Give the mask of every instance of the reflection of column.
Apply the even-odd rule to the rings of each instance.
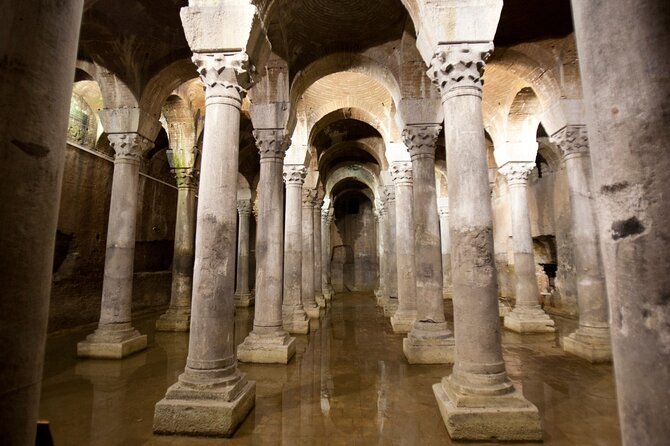
[[[443,295],[445,299],[451,299],[453,294],[451,272],[451,246],[449,230],[449,209],[448,198],[442,198],[438,200],[438,208],[440,219],[441,250],[442,256],[443,288]]]
[[[243,362],[268,363],[287,363],[295,353],[295,341],[283,328],[282,302],[283,288],[283,263],[284,251],[283,240],[284,212],[283,166],[284,153],[290,142],[283,129],[256,129],[254,133],[260,155],[260,168],[258,189],[259,199],[259,216],[256,245],[256,262],[257,266],[254,323],[254,328],[237,350],[237,359]]]
[[[236,282],[237,286],[235,294],[235,307],[249,307],[254,303],[254,299],[251,295],[249,287],[249,257],[251,200],[237,200],[238,222],[238,238],[237,269]]]
[[[330,209],[321,209],[321,236],[322,254],[321,268],[322,274],[321,281],[322,291],[327,305],[332,299],[333,292],[331,282],[331,249],[330,234],[332,219]]]
[[[542,433],[537,408],[523,398],[522,394],[515,390],[506,373],[500,341],[500,324],[498,312],[496,277],[493,253],[492,214],[481,106],[482,77],[484,64],[493,48],[491,44],[455,44],[440,46],[432,61],[430,73],[441,91],[445,117],[445,136],[449,192],[455,341],[455,362],[452,374],[433,386],[436,399],[450,436],[455,439],[482,440],[495,437],[500,440],[540,440]]]
[[[315,199],[313,211],[314,239],[314,280],[315,300],[320,307],[326,307],[326,302],[323,292],[322,281],[322,243],[321,212],[321,208],[323,204],[323,200],[318,198],[318,195]]]
[[[412,164],[408,162],[393,162],[390,171],[395,186],[396,204],[396,241],[398,281],[398,308],[391,318],[391,325],[395,333],[408,333],[414,325],[417,316],[416,303],[415,245],[414,234],[412,174]]]
[[[504,324],[506,328],[521,333],[554,332],[554,322],[541,308],[539,302],[539,293],[535,271],[535,265],[528,204],[527,191],[528,176],[535,167],[535,163],[508,162],[500,168],[500,172],[506,177],[509,187],[512,220],[514,265],[516,304],[513,310],[504,317]]]
[[[284,329],[291,333],[300,333],[305,334],[309,332],[309,319],[303,307],[302,299],[302,189],[306,173],[305,167],[301,165],[293,166],[286,165],[284,169],[284,181],[286,185],[286,205],[285,228],[284,259],[284,274],[282,314]]]
[[[195,247],[196,190],[195,177],[196,171],[192,168],[176,168],[172,170],[176,177],[178,189],[178,198],[176,218],[173,263],[171,296],[170,307],[156,322],[156,331],[188,331],[190,324],[192,282]]]
[[[411,157],[414,180],[413,199],[416,204],[414,212],[416,273],[417,319],[412,329],[403,342],[403,351],[409,363],[446,363],[453,362],[454,339],[446,324],[444,313],[442,287],[442,270],[439,220],[437,208],[437,198],[435,172],[435,156],[436,144],[441,125],[423,125],[409,126],[403,130],[403,138]]]
[[[0,372],[0,429],[3,443],[14,445],[34,445],[39,406],[52,279],[52,263],[57,226],[68,122],[79,32],[84,1],[76,0],[59,4],[15,0],[4,3],[0,21],[2,32],[2,68],[0,72],[0,151],[2,158],[0,173],[3,183],[0,202],[0,225],[1,230],[0,276],[2,287],[0,302],[0,351],[3,357]]]
[[[609,331],[607,298],[599,251],[599,243],[591,192],[590,158],[588,151],[588,139],[585,126],[570,126],[564,128],[552,137],[557,141],[563,153],[570,195],[572,226],[572,232],[574,243],[574,256],[577,284],[579,315],[579,329],[563,340],[565,350],[593,362],[606,362],[612,359]]]
[[[303,307],[310,318],[319,318],[319,307],[315,301],[314,290],[314,249],[313,222],[314,216],[313,209],[316,190],[314,189],[303,188],[302,207],[302,289]]]
[[[389,318],[394,314],[398,306],[397,275],[396,227],[396,221],[395,188],[393,185],[383,187],[386,215],[385,213],[386,221],[385,229],[386,233],[384,239],[386,250],[387,273],[388,283],[387,285],[384,306],[384,315]]]
[[[255,399],[255,383],[247,381],[246,375],[238,371],[234,349],[234,316],[235,246],[230,242],[236,238],[236,197],[238,170],[240,111],[244,89],[238,84],[237,75],[242,73],[247,61],[246,54],[196,53],[194,59],[205,87],[206,99],[206,110],[197,218],[196,253],[188,360],[186,367],[178,382],[169,388],[164,399],[155,404],[154,429],[155,433],[219,436],[230,436],[253,407]]]
[[[109,134],[110,144],[115,152],[115,156],[105,261],[105,268],[99,325],[95,332],[77,345],[77,356],[84,357],[111,358],[119,359],[146,348],[148,338],[134,329],[131,322],[132,290],[136,223],[138,200],[140,160],[143,152],[152,145],[151,141],[136,133]]]

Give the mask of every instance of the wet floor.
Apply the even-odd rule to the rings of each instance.
[[[187,354],[188,334],[157,333],[152,329],[158,314],[136,320],[136,327],[149,336],[149,349],[121,361],[76,360],[76,343],[93,329],[73,331],[50,337],[47,347],[40,416],[49,421],[56,446],[167,445],[428,445],[466,444],[472,446],[492,443],[459,443],[450,441],[430,387],[450,372],[451,366],[407,365],[402,350],[402,335],[395,335],[371,294],[337,294],[332,306],[315,324],[309,335],[297,335],[297,354],[287,366],[275,365],[240,364],[240,369],[257,382],[256,406],[232,439],[215,439],[154,436],[151,430],[154,405],[183,370]],[[556,335],[520,336],[504,331],[503,338],[505,358],[509,374],[528,399],[538,406],[543,421],[544,445],[617,446],[620,442],[612,366],[593,365],[563,352]],[[236,343],[240,343],[251,327],[253,311],[240,310],[236,318]],[[569,332],[577,328],[574,321],[557,319],[558,330]]]

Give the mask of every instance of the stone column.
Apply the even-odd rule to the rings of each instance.
[[[519,333],[532,333],[555,332],[554,322],[542,309],[539,302],[539,293],[535,271],[535,264],[529,214],[527,190],[528,177],[535,167],[535,162],[508,162],[499,169],[500,173],[505,176],[508,183],[512,223],[512,241],[513,247],[516,303],[514,309],[504,317],[504,327]]]
[[[237,200],[238,222],[238,235],[237,258],[237,269],[236,280],[235,307],[248,307],[254,304],[254,298],[251,294],[249,286],[249,257],[251,200]]]
[[[198,205],[193,295],[188,357],[184,373],[180,375],[178,382],[168,389],[165,398],[156,404],[153,429],[155,433],[209,436],[230,436],[254,406],[255,398],[255,383],[238,370],[234,345],[234,298],[235,264],[236,213],[240,112],[243,97],[246,93],[238,81],[249,64],[245,53],[196,53],[193,58],[205,87],[206,111]]]
[[[303,188],[302,203],[302,289],[303,307],[310,318],[318,318],[320,311],[318,304],[316,303],[314,289],[314,251],[313,220],[314,216],[313,209],[316,190],[314,189]]]
[[[449,230],[449,207],[448,198],[442,198],[438,200],[438,208],[440,223],[441,246],[442,260],[443,286],[443,297],[446,299],[451,299],[453,295],[451,271],[451,244]]]
[[[396,243],[398,282],[398,308],[391,318],[391,325],[395,333],[409,333],[417,319],[416,296],[415,249],[413,207],[412,164],[408,162],[393,162],[390,169],[391,176],[395,185],[396,207]]]
[[[302,298],[302,189],[306,175],[306,168],[301,165],[286,165],[284,169],[284,181],[286,185],[286,205],[284,251],[284,263],[283,300],[282,310],[283,326],[289,333],[298,333],[305,334],[309,332],[309,319],[303,307]]]
[[[609,362],[612,358],[611,342],[609,332],[607,296],[599,250],[599,240],[595,215],[592,201],[591,172],[587,131],[585,126],[568,126],[553,135],[553,140],[557,142],[562,151],[565,163],[570,194],[572,228],[579,312],[579,329],[563,339],[564,350],[593,362]]]
[[[330,269],[331,257],[330,232],[332,220],[331,211],[330,209],[321,209],[321,242],[322,248],[321,252],[322,256],[321,265],[322,278],[321,279],[323,295],[327,305],[331,302],[333,293],[330,276],[331,277]]]
[[[590,145],[597,219],[609,304],[614,369],[623,444],[627,446],[641,445],[658,446],[666,444],[670,435],[668,392],[670,385],[670,273],[670,198],[670,165],[668,113],[670,109],[670,85],[667,80],[670,69],[670,17],[667,0],[612,0],[607,2],[572,2]]]
[[[492,44],[454,44],[439,46],[433,58],[429,75],[438,86],[441,92],[445,116],[445,139],[447,151],[447,171],[449,190],[455,342],[455,361],[452,374],[433,386],[438,405],[450,435],[453,439],[486,440],[494,437],[500,440],[538,440],[543,437],[537,408],[525,400],[521,392],[515,390],[506,373],[500,340],[500,329],[492,229],[492,213],[481,105],[482,76],[485,62],[492,50]]]
[[[11,0],[3,4],[0,25],[3,34],[0,56],[3,66],[0,70],[0,151],[2,158],[0,169],[3,185],[0,202],[0,225],[1,231],[0,274],[3,292],[0,301],[0,351],[3,357],[0,372],[0,428],[3,443],[14,445],[34,445],[39,405],[50,296],[55,238],[57,227],[68,120],[83,2],[79,0],[62,3]]]
[[[196,189],[195,168],[174,168],[173,172],[176,178],[178,190],[178,197],[176,219],[170,308],[156,322],[156,331],[188,331],[190,324],[191,304],[195,250]]]
[[[395,186],[391,185],[383,187],[385,213],[385,236],[384,236],[386,268],[388,282],[386,287],[383,304],[385,317],[390,317],[394,314],[398,306],[397,271],[396,231],[396,216],[395,193]]]
[[[383,308],[388,298],[388,272],[387,249],[385,239],[387,235],[387,222],[386,224],[387,214],[385,204],[383,198],[375,201],[376,209],[377,227],[378,237],[379,277],[379,284],[378,288],[375,292],[376,300],[378,306]]]
[[[326,307],[326,302],[322,287],[322,249],[321,208],[323,204],[323,200],[318,198],[318,195],[314,203],[313,214],[314,236],[314,278],[315,300],[320,307]]]
[[[414,179],[413,200],[417,204],[414,208],[416,271],[417,319],[410,332],[403,342],[403,350],[409,364],[453,363],[454,345],[454,338],[447,326],[444,314],[442,284],[442,270],[439,219],[438,215],[435,170],[435,154],[437,139],[441,129],[440,124],[411,125],[403,130],[402,136],[411,156]]]
[[[283,235],[284,203],[283,177],[283,162],[290,140],[283,129],[256,129],[254,133],[260,155],[260,168],[258,189],[259,199],[259,214],[256,247],[256,285],[254,321],[253,329],[237,350],[237,359],[243,362],[287,364],[295,352],[295,338],[289,336],[283,327],[282,305],[283,289],[283,260],[284,256]]]
[[[110,145],[115,151],[114,168],[106,247],[104,277],[99,325],[95,332],[77,344],[77,356],[84,357],[120,359],[147,347],[147,337],[134,329],[131,323],[131,314],[136,223],[138,201],[140,160],[143,154],[153,143],[137,133],[109,134]]]

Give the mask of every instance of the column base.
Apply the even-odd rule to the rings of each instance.
[[[295,334],[305,334],[309,333],[310,323],[310,319],[302,307],[284,307],[282,312],[283,314],[283,327],[288,333]]]
[[[580,328],[576,331],[568,336],[563,337],[563,343],[564,351],[582,358],[592,363],[606,363],[612,361],[612,351],[608,329],[596,329],[598,333],[592,334],[587,332],[591,330]]]
[[[320,308],[315,302],[311,305],[308,304],[304,305],[304,309],[307,314],[310,318],[319,318],[321,309]]]
[[[409,364],[445,364],[454,362],[454,356],[455,342],[453,336],[448,330],[445,322],[438,323],[424,322],[416,322],[414,326],[405,339],[403,339],[403,351],[407,359]]]
[[[384,313],[384,316],[389,318],[393,316],[396,312],[398,308],[399,304],[397,297],[393,298],[393,297],[389,298],[388,298],[384,305],[383,309]]]
[[[237,359],[242,362],[255,363],[274,363],[287,364],[295,353],[296,349],[295,338],[291,337],[285,331],[277,331],[276,333],[265,335],[258,335],[252,331],[237,349]]]
[[[332,289],[325,289],[323,293],[326,304],[329,305],[332,300],[334,293]]]
[[[439,409],[450,436],[453,440],[472,440],[489,441],[494,439],[504,441],[533,441],[542,440],[542,432],[540,418],[538,410],[533,404],[526,400],[518,389],[503,395],[478,396],[475,404],[468,404],[467,396],[460,394],[445,381],[433,385],[433,391],[437,401]]]
[[[153,430],[155,434],[170,435],[180,435],[222,437],[230,437],[244,420],[255,404],[255,381],[248,381],[243,377],[241,381],[232,388],[228,388],[224,391],[219,391],[214,387],[210,389],[192,389],[179,382],[169,388],[164,399],[158,402],[155,407]]]
[[[113,328],[106,326],[100,327],[92,334],[82,341],[77,344],[77,356],[87,358],[112,359],[122,359],[136,352],[143,350],[147,347],[147,336],[141,334],[128,324],[123,328]]]
[[[377,306],[383,308],[388,300],[391,299],[387,296],[383,296],[385,295],[379,294],[380,295],[375,294]]]
[[[546,333],[555,331],[554,322],[542,309],[536,308],[529,309],[525,308],[521,309],[515,307],[511,312],[504,317],[504,327],[508,329],[522,334],[531,333]]]
[[[234,295],[234,299],[235,307],[237,307],[244,308],[253,306],[255,301],[254,295],[250,293],[246,294],[236,294]]]
[[[511,305],[507,302],[499,298],[499,316],[504,318],[505,317],[512,311],[512,309]]]
[[[315,300],[317,304],[320,308],[325,308],[326,306],[326,302],[325,298],[323,294],[320,293],[315,295]]]
[[[186,312],[172,309],[168,309],[156,322],[156,331],[173,332],[188,332],[190,329],[190,311]]]
[[[416,321],[417,315],[417,310],[402,310],[398,309],[395,313],[390,320],[392,327],[394,333],[403,333],[401,334],[409,333],[412,329]]]

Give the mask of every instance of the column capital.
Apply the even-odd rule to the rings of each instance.
[[[303,188],[302,201],[302,207],[305,209],[312,209],[317,195],[317,190],[310,188]]]
[[[301,187],[304,183],[307,174],[307,170],[304,166],[300,165],[285,165],[283,169],[283,178],[286,185],[296,185]]]
[[[375,201],[375,215],[377,215],[380,220],[385,216],[386,212],[383,193],[382,192],[380,199],[376,200]]]
[[[385,203],[394,202],[396,197],[395,196],[395,186],[391,185],[387,186],[384,186],[382,189],[383,196]]]
[[[488,42],[475,43],[439,44],[431,61],[430,67],[427,73],[429,77],[441,92],[443,102],[455,96],[473,95],[481,98],[483,83],[482,77],[484,72],[485,63],[493,52],[493,44]]]
[[[392,162],[389,171],[391,175],[394,185],[413,185],[413,179],[412,162],[399,162],[395,161],[397,162]]]
[[[329,218],[331,218],[331,209],[323,209],[322,207],[321,212],[321,216],[322,222],[327,223]]]
[[[536,166],[535,162],[508,162],[499,169],[499,172],[504,175],[507,181],[511,185],[525,185],[531,173]]]
[[[581,155],[585,155],[589,153],[589,145],[587,129],[585,125],[568,125],[552,135],[551,139],[560,149],[564,158],[566,159],[573,156]]]
[[[115,160],[122,160],[131,161],[139,163],[143,154],[153,146],[153,142],[138,133],[131,132],[127,133],[117,133],[109,134],[108,137],[111,147],[115,153]]]
[[[218,52],[216,53],[194,53],[192,59],[197,68],[201,80],[205,86],[206,100],[206,104],[215,103],[223,103],[241,108],[242,100],[246,95],[246,91],[240,84],[239,79],[244,76],[248,76],[250,67],[248,55],[243,52],[228,53],[224,52]]]
[[[317,194],[314,199],[313,203],[314,207],[315,210],[319,210],[319,212],[321,211],[321,207],[322,207],[324,200],[317,195],[319,194]]]
[[[171,169],[175,177],[178,189],[193,189],[196,187],[197,179],[197,173],[196,169],[191,167],[192,168],[175,168]]]
[[[250,216],[252,209],[251,199],[244,199],[242,200],[237,200],[237,206],[238,214],[241,216]]]
[[[422,124],[420,125],[409,125],[403,130],[402,135],[403,140],[413,160],[418,158],[427,157],[434,158],[438,136],[439,136],[442,126],[441,124]]]
[[[291,142],[290,136],[286,133],[284,129],[258,129],[253,131],[253,135],[256,141],[261,160],[283,160],[287,150]]]

